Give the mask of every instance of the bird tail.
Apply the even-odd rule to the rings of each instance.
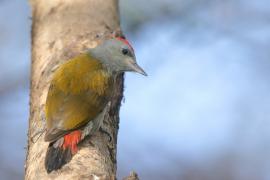
[[[60,168],[71,160],[74,154],[76,154],[78,150],[78,144],[81,140],[82,132],[78,130],[69,133],[59,139],[55,141],[50,143],[46,154],[45,161],[45,167],[48,173],[52,172],[51,171],[60,169]]]

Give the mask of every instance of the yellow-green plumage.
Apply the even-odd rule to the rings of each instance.
[[[45,107],[47,126],[47,132],[45,140],[49,141],[53,141],[64,135],[68,131],[78,128],[84,125],[95,118],[105,107],[109,100],[112,92],[113,80],[112,76],[102,65],[99,61],[93,58],[88,54],[83,54],[66,62],[59,67],[54,74],[51,83],[48,93]]]

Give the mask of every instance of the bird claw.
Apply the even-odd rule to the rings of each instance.
[[[106,134],[109,138],[108,142],[109,141],[110,143],[112,141],[112,137],[111,137],[110,133],[107,132],[107,131],[100,127],[99,131],[104,134]]]

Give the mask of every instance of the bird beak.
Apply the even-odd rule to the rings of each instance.
[[[130,66],[132,70],[133,71],[139,73],[145,76],[147,76],[147,73],[135,62],[131,63],[130,62]]]

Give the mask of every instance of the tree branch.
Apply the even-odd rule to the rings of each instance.
[[[117,86],[109,113],[102,127],[107,133],[98,132],[96,135],[86,139],[81,143],[79,152],[73,158],[70,162],[57,171],[47,174],[44,165],[44,161],[48,143],[44,142],[44,133],[34,141],[31,141],[31,137],[35,137],[36,134],[43,131],[45,127],[44,106],[51,77],[54,71],[62,62],[71,58],[84,51],[88,48],[95,45],[96,42],[101,40],[110,35],[112,31],[119,30],[118,0],[108,0],[104,1],[96,0],[31,0],[33,19],[32,28],[32,57],[31,80],[31,92],[30,113],[28,139],[28,149],[25,167],[25,179],[32,179],[36,180],[47,179],[93,179],[96,177],[103,177],[100,179],[115,179],[116,173],[116,148],[119,119],[119,109],[123,93],[123,74],[117,78]]]

